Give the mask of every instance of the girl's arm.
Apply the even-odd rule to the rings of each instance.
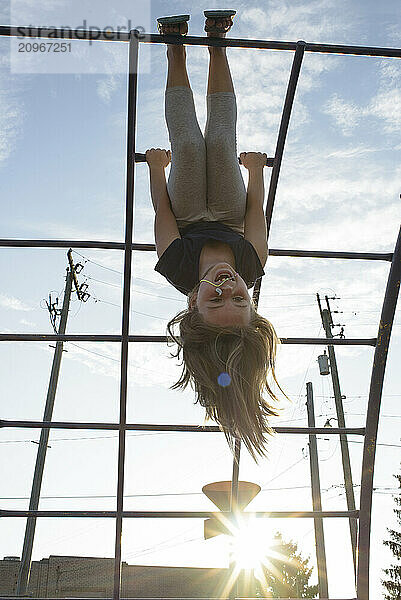
[[[242,153],[240,156],[242,163],[248,170],[249,175],[247,193],[247,203],[244,224],[244,238],[250,242],[254,246],[263,267],[265,264],[268,256],[267,235],[266,220],[263,208],[264,200],[264,188],[263,169],[266,164],[266,154],[258,153]]]
[[[165,170],[170,161],[171,156],[170,151],[152,148],[146,152],[146,159],[149,165],[150,177],[150,185],[152,201],[155,212],[154,231],[157,254],[159,258],[174,240],[181,237],[178,228],[175,217],[171,209],[171,205],[166,185]]]

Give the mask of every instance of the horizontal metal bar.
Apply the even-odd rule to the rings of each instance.
[[[218,599],[213,597],[209,596],[207,598],[197,597],[193,597],[189,598],[185,597],[176,597],[178,598],[169,597],[169,600],[231,600],[227,597],[223,597],[219,596]],[[165,600],[165,595],[163,598],[155,597],[148,598],[140,597],[126,597],[120,599],[122,600]],[[60,600],[60,597],[55,598],[53,597],[36,597],[35,595],[35,600]],[[16,600],[16,596],[2,596],[2,600]],[[320,600],[357,600],[356,598],[348,599],[320,598]],[[253,598],[249,597],[245,598],[241,597],[242,598],[236,598],[233,600],[258,600],[258,598]],[[79,596],[79,600],[93,600],[93,597],[87,598]],[[107,598],[98,598],[98,600],[113,600],[113,598],[109,597]],[[282,598],[275,598],[275,600],[289,600]],[[294,598],[291,600],[303,600],[305,599],[299,598]],[[149,569],[153,568],[150,565]],[[23,596],[18,598],[25,598]],[[144,567],[146,568],[146,564]]]
[[[2,419],[0,422],[0,428],[5,427],[37,428],[74,429],[115,430],[120,431],[120,423],[88,422],[54,421],[48,422],[21,420],[6,420]],[[176,425],[158,424],[153,425],[149,424],[129,424],[123,425],[123,429],[131,431],[160,431],[193,432],[221,432],[220,428],[216,426]]]
[[[25,341],[39,342],[58,341],[69,342],[67,341],[94,342],[121,342],[123,336],[119,335],[74,334],[66,334],[62,335],[54,334],[22,334],[2,333],[0,336],[0,341],[12,341],[16,342]],[[340,338],[280,338],[281,344],[300,345],[342,345],[346,346],[353,345],[361,345],[376,346],[376,338],[358,338],[354,339]],[[167,342],[168,338],[164,336],[136,335],[131,335],[128,342],[137,343],[146,343],[144,342],[154,343]]]
[[[170,43],[190,45],[235,47],[261,49],[283,50],[296,51],[296,42],[265,40],[255,40],[235,38],[212,38],[205,36],[185,36],[185,40],[180,36],[164,36],[157,34],[147,34],[138,31],[138,42],[151,43]],[[15,37],[37,37],[57,39],[69,39],[99,41],[114,41],[129,42],[129,32],[115,31],[95,31],[80,29],[80,30],[65,28],[54,28],[6,26],[0,26],[0,36]],[[401,57],[401,49],[365,46],[307,43],[304,48],[308,52],[329,53],[384,57]]]
[[[392,48],[346,45],[328,44],[310,43],[306,43],[305,51],[309,52],[322,53],[365,56],[386,57],[401,57],[401,48]]]
[[[89,30],[65,27],[63,28],[51,28],[31,25],[29,26],[0,26],[0,36],[23,38],[28,38],[32,37],[37,38],[67,39],[84,40],[95,42],[96,41],[114,41],[129,42],[130,35],[128,31],[112,31],[108,29],[106,32],[102,31]],[[96,40],[96,35],[99,35],[98,39]]]
[[[68,341],[78,341],[85,342],[83,341],[110,342],[122,342],[122,335],[103,335],[81,334],[65,334],[61,335],[55,334],[0,334],[0,341],[32,341],[36,342],[61,341],[65,342]]]
[[[173,424],[129,424],[121,425],[117,423],[105,423],[58,421],[39,421],[17,420],[6,420],[2,419],[0,422],[0,428],[35,428],[52,429],[117,430],[138,431],[183,432],[222,432],[218,426],[205,426]],[[341,434],[356,435],[365,435],[365,428],[338,428],[330,427],[326,428],[292,427],[277,427],[271,426],[277,434],[297,434],[304,435],[308,434],[323,435],[337,435]]]
[[[297,345],[295,344],[308,345],[335,345],[339,346],[359,345],[376,346],[376,338],[355,338],[357,339],[337,338],[329,339],[323,338],[280,338],[281,343],[284,344]]]
[[[167,39],[169,43],[203,46],[217,46],[247,48],[260,49],[283,50],[295,51],[298,42],[290,42],[267,40],[255,40],[235,38],[212,38],[208,37],[186,36],[184,40],[181,36],[162,36],[158,34],[144,34],[140,36],[140,42],[149,43],[165,43]],[[305,52],[327,53],[383,57],[401,57],[401,48],[389,48],[365,46],[326,44],[309,43],[305,42]]]
[[[309,257],[314,258],[330,258],[364,260],[382,260],[391,262],[393,255],[392,253],[373,253],[359,252],[325,251],[303,250],[269,249],[269,255],[274,256],[302,257],[307,258]]]
[[[359,518],[359,511],[273,511],[241,512],[241,518],[245,519],[250,517],[267,518]],[[39,510],[35,511],[23,510],[6,510],[0,509],[0,517],[25,517],[29,516],[40,517],[64,517],[68,518],[75,517],[80,518],[84,517],[97,518],[115,518],[117,515],[117,511],[63,511]],[[228,512],[196,511],[122,511],[123,518],[197,518],[201,519],[214,518],[218,519],[222,516],[230,517],[232,513]]]
[[[0,247],[17,247],[40,248],[82,248],[99,249],[124,250],[126,245],[122,242],[96,241],[84,240],[50,240],[28,239],[16,239],[6,238],[0,240]],[[359,260],[375,260],[392,261],[393,253],[353,252],[308,250],[286,249],[269,249],[269,256],[287,257],[324,258],[354,259]],[[131,247],[133,251],[156,251],[155,244],[151,243],[133,243]]]
[[[296,434],[325,435],[329,432],[329,435],[339,435],[343,434],[348,435],[358,435],[365,436],[365,428],[345,428],[323,427],[276,427],[272,426],[273,430],[277,433],[286,434]]]
[[[146,154],[144,153],[135,153],[135,162],[138,163],[145,163],[146,161]],[[268,157],[266,160],[265,166],[269,167],[273,167],[274,163],[274,157]],[[238,157],[239,164],[242,164],[240,157]]]
[[[15,247],[48,248],[84,248],[103,249],[124,250],[125,246],[123,242],[96,241],[82,240],[64,240],[56,239],[58,240],[35,239],[8,239],[0,239],[0,247]],[[146,246],[146,244],[138,244],[142,250],[142,246]],[[155,245],[151,243],[152,249],[153,251],[155,249]]]

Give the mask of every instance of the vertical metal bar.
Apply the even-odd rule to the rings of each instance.
[[[238,493],[239,471],[240,454],[241,448],[241,443],[240,439],[236,438],[235,441],[234,455],[232,477],[231,493],[230,504],[230,510],[234,511],[238,510]]]
[[[240,461],[241,441],[237,437],[235,440],[234,453],[230,501],[230,511],[236,516],[238,514],[239,484],[239,467]],[[229,591],[229,599],[232,600],[238,596],[239,589],[238,580],[236,580]],[[230,579],[235,570],[235,562],[233,554],[230,558],[230,563],[229,567]],[[235,518],[235,524],[237,524],[237,519]]]
[[[347,435],[340,433],[340,444],[342,460],[346,498],[348,510],[352,511],[356,508],[350,459]],[[328,351],[330,363],[330,368],[334,394],[338,426],[345,429],[345,418],[336,359],[335,353],[333,345],[328,345]],[[357,519],[350,517],[349,522],[349,526],[354,567],[354,574],[356,579],[357,559]],[[323,325],[326,333],[326,338],[333,338],[331,327],[332,322],[331,313],[326,308],[321,311]]]
[[[278,182],[286,138],[292,109],[294,99],[306,44],[304,41],[298,41],[297,43],[285,100],[283,112],[279,131],[271,177],[268,195],[266,210],[267,237],[269,237],[269,233],[271,222],[274,203]]]
[[[303,41],[298,41],[297,43],[285,99],[283,111],[279,131],[270,182],[266,207],[267,242],[269,239],[269,234],[274,204],[284,149],[296,90],[305,49],[306,43]],[[261,285],[261,279],[258,279],[254,287],[253,299],[257,306],[260,293]]]
[[[122,327],[121,362],[120,401],[119,436],[117,498],[114,579],[114,589],[113,596],[114,600],[119,600],[120,596],[121,576],[121,548],[124,481],[126,418],[128,363],[130,300],[131,272],[132,252],[134,185],[136,116],[137,90],[138,46],[139,45],[137,31],[130,30],[129,55],[128,96],[127,152],[125,231],[124,270]]]
[[[370,537],[373,482],[377,434],[384,377],[392,326],[399,292],[401,272],[401,229],[400,229],[394,253],[387,284],[380,321],[376,348],[373,363],[367,414],[366,429],[362,467],[360,510],[357,585],[357,600],[369,600],[369,579]]]
[[[27,517],[23,548],[17,583],[17,595],[26,595],[36,526],[36,517]],[[49,437],[50,429],[45,427],[41,431],[33,479],[29,506],[29,510],[38,510],[40,495]],[[57,342],[54,354],[45,407],[43,420],[51,422],[52,418],[63,350],[63,342]],[[60,322],[58,333],[65,334],[72,287],[72,282],[73,276],[71,271],[67,269],[66,283]]]
[[[318,576],[319,598],[328,598],[328,586],[324,531],[322,518],[314,518],[314,522],[316,549]],[[313,511],[322,511],[320,479],[318,457],[316,434],[309,434],[310,461],[312,496]],[[308,426],[315,429],[315,417],[312,382],[306,383],[307,391],[307,400]]]

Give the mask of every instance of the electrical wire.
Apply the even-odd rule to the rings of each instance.
[[[145,292],[134,288],[132,292],[154,297],[160,299],[166,299],[174,301],[182,302],[182,303],[186,304],[186,300],[182,298],[177,298],[169,297],[157,294],[154,294],[149,292]],[[88,275],[86,275],[87,279],[113,287],[117,288],[121,290],[121,285],[114,284],[100,280]]]
[[[53,438],[48,441],[54,443],[62,441],[83,441],[105,439],[118,439],[119,436],[117,435],[101,436],[83,436],[68,438]],[[164,432],[153,432],[136,434],[132,434],[126,433],[127,437],[148,437],[158,435],[174,434],[177,432],[162,431]],[[6,440],[0,441],[0,444],[15,443],[29,443],[36,442],[36,440],[28,439],[23,440]]]
[[[119,435],[115,435],[111,436],[96,436],[84,437],[82,436],[70,438],[56,438],[49,440],[53,443],[61,441],[74,441],[87,440],[110,439],[117,439]],[[145,437],[153,435],[172,435],[178,432],[165,431],[160,432],[151,432],[144,434],[131,434],[127,433],[128,437],[134,436],[135,437]],[[35,441],[30,439],[24,439],[22,440],[0,440],[0,444],[27,443]],[[287,423],[303,420],[303,417],[297,419],[287,420],[279,426],[286,426]],[[375,445],[382,446],[401,447],[401,445],[388,444],[379,442]],[[401,418],[401,415],[381,415],[381,418]],[[365,416],[363,413],[348,413],[344,416],[351,415]],[[348,440],[348,442],[364,444],[364,442]],[[330,417],[330,414],[325,415],[317,415],[317,417]],[[325,440],[325,438],[317,437],[317,439]]]
[[[277,473],[274,477],[267,481],[262,484],[262,486],[265,486],[274,481],[292,469],[305,459],[302,456],[300,460],[299,458],[298,460],[283,471],[278,474]]]
[[[392,447],[401,448],[401,445],[397,444],[378,443],[375,445],[385,447]],[[348,440],[348,443],[363,444],[365,443],[363,441],[353,440]]]
[[[130,313],[137,314],[166,321],[170,319],[170,317],[163,317],[156,315],[145,313],[131,309],[130,308]],[[105,304],[111,305],[116,307],[120,309],[122,308],[120,304],[117,304],[109,301],[103,300],[93,295],[91,295],[91,297],[94,301],[95,303],[99,302]]]
[[[173,492],[165,493],[135,494],[124,494],[124,499],[133,498],[154,498],[195,496],[204,497],[203,492]],[[106,495],[91,494],[87,495],[65,495],[41,496],[40,500],[91,499],[115,499],[117,495]],[[310,490],[312,486],[308,485],[297,486],[270,488],[261,488],[260,493],[270,492],[277,492],[297,490]],[[374,486],[372,491],[389,492],[394,493],[399,491],[399,487],[379,486]],[[337,489],[344,488],[344,484],[333,484],[328,487],[320,489],[321,493],[325,493],[333,489]],[[0,500],[13,500],[21,501],[30,499],[30,497],[14,497],[11,496],[7,497],[0,497]],[[360,488],[362,484],[353,484],[353,488]]]
[[[189,539],[171,544],[170,542],[177,539],[178,537],[195,529],[194,526],[184,532],[166,539],[162,542],[136,552],[124,553],[124,560],[136,558],[157,552],[165,550],[195,541],[200,541],[204,538],[198,537]],[[67,569],[63,569],[60,571],[61,575],[71,573],[79,573],[83,571],[86,573],[98,571],[102,567],[98,563],[90,566],[86,565],[78,566],[74,568]]]
[[[121,272],[96,262],[81,255],[75,251],[74,252],[89,262],[113,272],[117,273],[122,274]],[[309,307],[313,305],[309,304],[295,304],[297,305],[292,305],[276,307],[269,307],[269,310],[282,310],[282,308],[295,308],[304,307],[308,306]],[[269,481],[272,481],[294,467],[295,465],[300,463],[304,459],[303,457],[293,465],[287,468],[283,473],[279,474]],[[109,302],[105,301],[95,297],[93,297],[94,301],[98,302],[102,302],[108,304],[113,305],[119,308],[122,306]],[[159,317],[159,316],[142,313],[138,311],[132,311],[132,312],[143,315],[143,316],[147,316],[164,320],[163,317]],[[304,377],[304,380],[302,384],[302,388],[307,375],[309,370],[312,359],[313,354],[315,350],[314,346],[312,355]],[[117,359],[113,359],[112,357],[108,357],[100,354],[93,351],[88,351],[94,353],[92,354],[97,354],[104,357],[117,362],[121,362]],[[399,447],[401,446],[390,444],[378,444],[380,445],[392,447]],[[295,296],[308,295],[310,294],[285,294],[289,296],[291,295]],[[111,285],[114,287],[120,287],[113,284],[109,284],[106,282],[101,282],[100,280],[98,281],[107,285]],[[284,296],[284,294],[280,295],[276,294],[271,296],[277,297]],[[84,350],[88,350],[81,347],[74,344],[72,344]],[[171,494],[160,494],[162,496],[169,495]],[[96,280],[88,276],[86,276],[90,279]],[[176,299],[170,298],[165,298],[168,299],[174,300]],[[367,312],[376,312],[374,311],[364,311]],[[150,435],[148,434],[138,434],[141,435]],[[152,283],[154,283],[147,280],[143,280]],[[89,439],[96,439],[94,438],[86,438]],[[357,443],[364,443],[362,442],[354,442]],[[155,295],[156,298],[160,296]],[[320,335],[320,328],[318,336]],[[169,432],[162,432],[165,433],[171,433]],[[116,436],[109,436],[112,437],[118,437]],[[365,325],[371,325],[370,323]],[[295,407],[294,410],[295,411],[297,407]],[[337,450],[338,444],[335,450]],[[281,488],[277,488],[278,491]],[[187,493],[188,496],[191,493]],[[151,293],[147,295],[152,295]],[[97,436],[98,438],[101,436]],[[1,443],[5,443],[4,442],[0,442]],[[324,399],[324,393],[323,396]],[[140,279],[142,278],[137,278]],[[299,397],[300,399],[300,394]],[[14,441],[9,441],[12,442]],[[179,494],[174,494],[177,495]],[[146,496],[148,495],[143,495]]]
[[[71,250],[76,254],[82,258],[86,261],[96,265],[109,271],[114,272],[122,276],[124,272],[107,266],[99,262],[93,260],[81,254],[75,250]],[[315,292],[300,292],[296,293],[270,294],[263,294],[262,299],[266,297],[275,297],[279,298],[289,296],[316,296]],[[363,300],[363,301],[372,299],[373,298],[378,298],[382,299],[384,297],[381,295],[376,295],[366,294],[367,298],[363,298],[363,295],[347,296],[342,295],[336,299],[339,300]],[[144,278],[136,277],[134,278],[148,283],[155,284],[155,281],[150,280]],[[308,304],[308,306],[315,306],[315,304]],[[176,300],[178,299],[172,298],[167,298],[172,300]],[[106,282],[102,282],[108,285],[112,285]],[[295,307],[298,305],[292,305]]]
[[[71,342],[66,342],[84,351],[115,362],[120,363],[120,359],[116,359],[112,357],[103,354],[96,351],[90,350],[75,343]],[[154,374],[158,376],[158,382],[163,383],[168,386],[169,386],[171,382],[166,380],[162,380],[160,377],[160,372],[155,371],[144,367],[135,365],[131,363],[128,363],[128,367],[137,369],[148,372]]]
[[[297,410],[300,410],[301,391],[304,385],[307,376],[309,371],[313,356],[316,350],[316,345],[314,345],[311,354],[309,362],[306,370],[304,376],[302,383],[299,389],[298,395],[298,399],[297,403],[292,410],[291,419],[293,419]],[[279,456],[277,462],[278,465],[281,460],[284,449],[284,442],[282,442]],[[319,336],[323,326],[321,324],[318,332],[317,337]]]
[[[85,262],[89,262],[96,265],[109,271],[114,272],[120,275],[123,275],[123,272],[104,265],[93,260],[81,254],[75,250],[72,250],[73,253],[78,255],[79,256],[84,259]]]

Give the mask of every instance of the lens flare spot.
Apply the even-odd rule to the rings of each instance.
[[[221,387],[225,387],[229,386],[231,382],[231,378],[229,374],[225,372],[221,372],[217,379],[218,383]]]

